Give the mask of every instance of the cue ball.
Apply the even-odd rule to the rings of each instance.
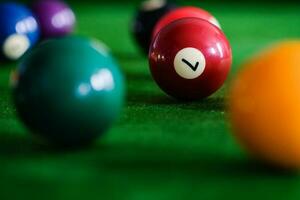
[[[216,18],[211,14],[207,11],[197,7],[187,6],[189,7],[184,7],[178,8],[168,13],[161,18],[156,25],[153,32],[152,37],[156,37],[154,36],[164,27],[174,21],[184,18],[198,18],[206,20],[218,27],[221,28],[220,24]]]
[[[150,70],[153,78],[162,90],[172,97],[182,100],[198,100],[209,96],[218,90],[223,84],[226,79],[231,67],[232,60],[231,47],[223,32],[219,28],[204,20],[197,18],[185,18],[173,22],[162,29],[157,35],[150,46],[149,59]]]
[[[74,12],[71,9],[65,2],[58,0],[40,0],[32,4],[32,9],[37,18],[39,24],[41,28],[42,36],[45,40],[45,38],[59,37],[68,35],[73,32],[75,25],[76,20]]]
[[[40,32],[38,24],[32,13],[28,8],[21,4],[13,3],[0,3],[0,59],[16,60],[20,58],[27,50],[37,43],[40,36]]]
[[[176,8],[176,6],[175,5],[164,0],[147,0],[142,3],[136,14],[132,24],[132,29],[131,31],[137,44],[144,53],[146,55],[147,55],[149,51],[149,47],[151,42],[152,36],[151,36],[155,25],[161,17],[165,15],[167,13]]]
[[[122,107],[124,99],[124,88],[123,77],[116,63],[110,54],[101,43],[89,39],[69,36],[64,38],[48,40],[40,44],[30,52],[26,54],[12,80],[13,86],[13,99],[18,115],[25,125],[35,134],[53,143],[61,145],[77,145],[88,144],[104,133],[112,124],[118,116]]]
[[[229,94],[229,117],[233,130],[235,136],[241,144],[250,154],[263,161],[278,167],[293,169],[300,169],[300,123],[299,125],[300,114],[300,41],[284,41],[270,47],[250,59],[243,65],[241,70],[233,81]]]

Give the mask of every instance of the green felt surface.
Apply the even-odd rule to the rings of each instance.
[[[134,200],[231,199],[263,199],[300,199],[300,175],[273,169],[257,163],[244,154],[231,135],[229,126],[226,120],[225,104],[228,81],[223,89],[208,99],[193,103],[182,103],[174,101],[165,96],[152,81],[148,70],[147,59],[140,54],[135,47],[128,30],[134,9],[132,4],[93,4],[75,3],[73,7],[77,15],[78,20],[77,33],[81,35],[92,36],[102,40],[109,46],[117,59],[127,79],[127,103],[119,120],[112,129],[93,146],[86,149],[73,151],[63,150],[38,145],[23,127],[14,114],[14,109],[10,101],[10,92],[8,82],[10,72],[16,64],[1,64],[0,79],[0,199],[89,199]],[[242,62],[251,55],[267,45],[283,39],[300,37],[300,5],[294,4],[222,4],[204,4],[220,21],[232,45],[234,58],[234,64],[230,79],[232,78]]]

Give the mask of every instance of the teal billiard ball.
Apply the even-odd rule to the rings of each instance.
[[[114,59],[104,46],[99,42],[85,38],[69,37],[49,40],[40,44],[30,52],[25,55],[14,76],[13,85],[13,98],[17,113],[25,125],[35,134],[41,136],[51,142],[61,145],[78,145],[90,143],[107,130],[117,118],[121,110],[124,100],[124,82],[122,74]]]

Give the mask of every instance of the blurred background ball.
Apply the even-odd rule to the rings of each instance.
[[[19,59],[27,50],[37,43],[40,36],[40,32],[38,24],[32,12],[24,5],[10,2],[11,3],[0,3],[0,58],[4,59],[15,60]]]
[[[153,31],[152,35],[153,39],[159,31],[166,26],[171,23],[177,20],[184,18],[199,18],[207,21],[213,24],[219,28],[221,28],[221,26],[217,19],[210,13],[207,11],[203,9],[196,7],[189,6],[187,7],[181,7],[174,10],[168,13],[161,18],[157,23]]]
[[[65,2],[58,0],[41,0],[34,2],[32,5],[32,9],[37,18],[39,24],[41,28],[42,37],[45,38],[58,37],[67,35],[73,32],[75,26],[76,20],[74,12],[71,9]]]
[[[176,8],[176,5],[165,0],[148,0],[143,2],[137,12],[133,21],[132,29],[132,33],[136,42],[144,54],[148,55],[149,48],[152,38],[152,33],[155,26],[159,19],[167,13]]]

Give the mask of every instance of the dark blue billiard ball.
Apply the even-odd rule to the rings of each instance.
[[[21,57],[24,53],[38,41],[40,36],[40,32],[39,27],[37,21],[31,11],[24,5],[10,2],[8,3],[0,3],[0,58],[5,58],[11,60],[16,60]]]
[[[163,16],[176,8],[177,6],[173,3],[166,0],[145,0],[147,1],[143,1],[139,9],[138,9],[133,21],[131,30],[135,40],[138,45],[145,55],[147,55],[149,51],[149,47],[151,43],[152,39],[152,35],[154,28],[156,24]]]

